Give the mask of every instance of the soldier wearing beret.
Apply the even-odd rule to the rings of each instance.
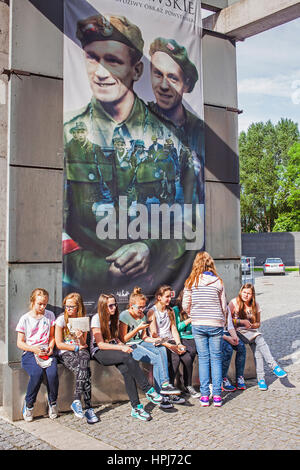
[[[203,154],[204,139],[203,141],[203,124],[200,119],[187,110],[182,102],[184,94],[192,92],[198,79],[198,73],[194,64],[190,61],[185,47],[180,45],[173,39],[167,39],[159,37],[151,43],[149,53],[151,57],[151,78],[152,86],[156,101],[148,103],[149,108],[160,117],[169,129],[182,145],[187,146],[194,152],[198,161]],[[195,174],[192,182],[189,178],[189,183],[196,189]],[[179,161],[180,167],[179,172],[185,171],[182,167],[183,162]],[[199,195],[200,202],[203,202],[203,190],[201,190],[201,195]],[[194,202],[190,198],[184,203]]]
[[[97,15],[78,22],[77,29],[77,37],[81,43],[83,49],[89,83],[93,95],[90,103],[81,109],[67,114],[65,121],[66,138],[68,139],[68,132],[75,122],[79,119],[91,127],[93,141],[103,148],[111,148],[112,139],[117,135],[123,136],[127,142],[133,139],[143,139],[149,134],[149,141],[154,132],[159,131],[160,123],[133,91],[133,85],[141,78],[143,71],[143,65],[142,60],[144,43],[140,29],[125,17],[113,15],[109,16]]]

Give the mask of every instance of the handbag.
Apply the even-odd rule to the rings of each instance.
[[[262,334],[256,329],[237,328],[236,332],[238,337],[246,344],[251,344],[257,337],[258,336]]]
[[[49,367],[51,365],[52,361],[52,357],[48,357],[48,359],[43,359],[39,356],[35,354],[35,358],[36,362],[40,367],[45,368]]]

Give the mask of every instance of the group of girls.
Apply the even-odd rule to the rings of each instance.
[[[49,416],[52,420],[57,417],[58,376],[57,371],[57,360],[75,374],[74,398],[71,407],[76,417],[85,418],[90,425],[100,421],[91,405],[91,382],[90,361],[91,357],[103,366],[115,365],[123,376],[126,390],[131,404],[131,416],[147,422],[152,418],[140,402],[137,384],[149,401],[166,409],[185,402],[180,389],[174,385],[180,364],[182,364],[184,391],[194,398],[199,398],[201,406],[210,406],[210,386],[214,406],[222,406],[221,391],[232,391],[237,390],[228,380],[227,375],[233,349],[237,350],[236,359],[237,388],[241,390],[246,389],[243,376],[246,356],[244,343],[237,336],[238,328],[259,329],[261,309],[255,299],[254,287],[250,284],[243,285],[238,296],[227,305],[223,281],[217,273],[213,259],[207,252],[201,252],[196,255],[191,272],[182,291],[176,301],[176,305],[172,308],[172,287],[164,285],[156,291],[154,304],[147,308],[147,297],[136,287],[130,296],[128,308],[120,313],[115,296],[111,294],[101,294],[98,301],[97,312],[91,319],[89,340],[87,332],[71,328],[69,319],[87,316],[81,294],[69,293],[63,301],[64,312],[56,319],[53,313],[45,309],[49,299],[48,291],[40,288],[33,290],[30,299],[30,311],[21,317],[16,328],[18,334],[17,345],[23,352],[21,364],[30,377],[22,411],[24,421],[32,421],[34,404],[45,373],[48,396]],[[268,389],[264,377],[264,359],[279,378],[287,375],[276,363],[263,337],[260,333],[250,345],[256,362],[258,385],[261,390]],[[193,388],[193,364],[198,354],[200,393]],[[153,364],[153,387],[149,382],[138,361]]]

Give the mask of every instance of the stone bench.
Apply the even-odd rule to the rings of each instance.
[[[128,401],[128,396],[125,389],[123,377],[115,366],[103,366],[99,364],[93,359],[90,363],[92,379],[92,405],[97,406],[104,404],[124,401]],[[26,390],[28,382],[28,375],[21,367],[21,363],[10,363],[4,367],[3,376],[5,387],[3,398],[3,408],[8,418],[12,421],[22,420],[22,409]],[[73,373],[65,368],[62,364],[58,364],[58,371],[59,377],[58,410],[62,412],[70,410],[70,406],[73,400],[73,396],[75,381]],[[45,383],[42,383],[34,409],[34,416],[42,416],[47,414],[47,391]],[[256,377],[253,355],[249,345],[246,346],[247,354],[245,372],[245,379]],[[198,362],[197,355],[194,362],[193,375],[193,384],[199,387]],[[153,383],[152,365],[140,363],[151,384]],[[234,351],[229,371],[228,377],[235,381]],[[179,377],[175,385],[181,386]],[[10,389],[11,393],[7,393]]]

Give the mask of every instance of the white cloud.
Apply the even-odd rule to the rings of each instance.
[[[300,104],[300,69],[287,75],[283,74],[271,77],[259,77],[247,78],[239,81],[238,86],[238,93],[241,95],[264,95],[268,96],[290,98],[293,104]]]

